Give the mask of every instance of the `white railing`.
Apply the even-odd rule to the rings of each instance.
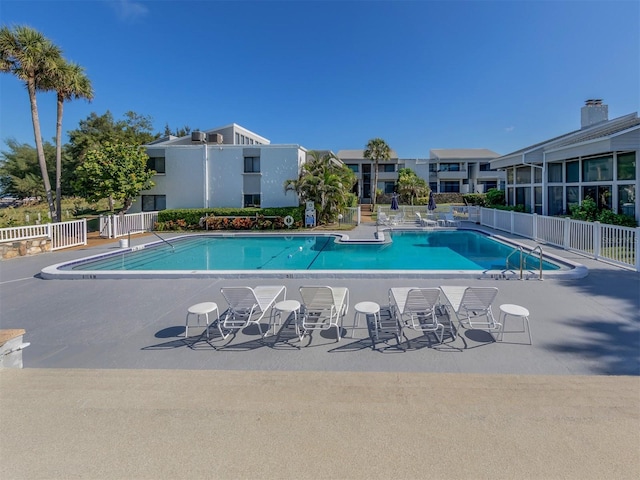
[[[600,259],[623,266],[632,268],[636,271],[640,271],[640,227],[627,227],[605,224],[598,222],[587,222],[557,217],[551,217],[534,214],[527,214],[495,209],[481,208],[480,221],[482,225],[532,239],[538,242],[550,244],[586,255],[595,259]]]
[[[5,242],[34,239],[35,238],[47,238],[51,240],[51,250],[57,250],[74,246],[83,245],[87,245],[87,224],[86,219],[40,225],[4,228],[0,229],[0,242]]]
[[[342,219],[339,220],[343,224],[353,225],[355,226],[359,225],[361,220],[361,215],[360,206],[355,207],[347,207],[342,215]]]
[[[79,220],[55,223],[49,224],[50,228],[50,237],[52,241],[52,250],[57,250],[74,246],[83,245],[87,245],[87,222],[84,218]]]
[[[101,215],[99,219],[100,236],[106,238],[115,238],[127,236],[131,233],[137,233],[147,231],[152,231],[157,220],[158,216],[158,212],[142,212],[142,213],[111,215]]]
[[[0,229],[0,242],[23,240],[42,237],[50,237],[48,223],[43,225],[37,225],[14,227],[9,227]]]

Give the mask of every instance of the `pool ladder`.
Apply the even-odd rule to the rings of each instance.
[[[520,246],[509,254],[506,261],[505,269],[509,269],[510,259],[514,254],[519,253],[520,259],[519,266],[520,276],[520,280],[524,279],[523,278],[523,269],[527,259],[528,258],[538,252],[539,262],[539,280],[543,280],[543,252],[540,246],[536,246],[533,250],[529,251],[525,256],[524,254],[524,249]]]

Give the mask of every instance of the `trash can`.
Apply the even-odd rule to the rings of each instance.
[[[121,239],[119,242],[120,248],[128,248],[129,246],[129,240],[127,239]]]

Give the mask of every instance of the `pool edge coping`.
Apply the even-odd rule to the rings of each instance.
[[[137,251],[163,242],[157,241],[123,248],[115,252],[101,253],[70,261],[61,262],[43,268],[39,276],[44,279],[90,280],[101,279],[137,279],[162,278],[167,279],[188,278],[284,278],[288,279],[307,278],[364,278],[374,276],[378,278],[439,278],[520,279],[520,272],[512,269],[494,270],[317,270],[271,270],[267,271],[257,270],[144,270],[131,271],[71,270],[61,270],[62,267],[90,259],[113,256],[129,251]],[[546,251],[542,255],[569,269],[551,270],[543,270],[543,278],[579,279],[588,276],[588,268],[584,265]],[[351,239],[348,234],[337,232],[328,232],[319,235],[334,236],[336,243],[359,244],[383,244],[389,242],[383,231],[375,231],[375,239]],[[521,247],[530,252],[535,248],[506,237],[480,229],[464,227],[447,230],[466,230],[478,232],[515,247]],[[227,237],[261,235],[244,232],[199,233],[196,235]],[[538,271],[524,270],[522,280],[539,279]],[[285,234],[268,234],[275,236],[309,236],[308,232],[292,232]],[[404,229],[400,228],[395,231],[429,231],[432,229]],[[193,235],[178,235],[174,239],[192,236]]]

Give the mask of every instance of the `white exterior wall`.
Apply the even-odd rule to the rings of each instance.
[[[261,149],[261,188],[262,192],[261,203],[263,207],[286,207],[299,205],[299,200],[295,192],[287,192],[285,195],[284,186],[285,181],[298,178],[300,167],[305,161],[306,153],[303,149],[291,146],[284,147],[274,146]]]
[[[209,190],[210,200],[209,207],[226,207],[241,208],[243,205],[243,177],[244,163],[243,150],[242,146],[215,146],[209,148]]]
[[[301,165],[305,162],[306,150],[296,145],[204,145],[173,146],[164,148],[165,168],[166,173],[154,176],[153,180],[155,185],[152,189],[141,192],[141,195],[166,195],[166,209],[218,207],[242,208],[244,204],[244,175],[257,175],[260,179],[260,192],[246,192],[261,194],[261,207],[299,206],[299,199],[294,192],[284,192],[284,184],[286,180],[298,178]],[[246,149],[260,150],[260,174],[244,174],[244,153]],[[142,198],[138,197],[130,210],[131,213],[141,212],[142,208]],[[206,184],[208,195],[204,196]],[[205,166],[205,147],[207,160]]]

